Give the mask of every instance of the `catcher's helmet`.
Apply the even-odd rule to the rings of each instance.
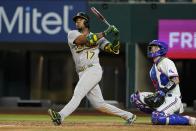
[[[90,28],[89,27],[89,17],[86,13],[82,12],[78,12],[73,18],[73,20],[75,23],[77,18],[81,18],[85,19],[85,23],[84,23],[86,27]]]
[[[149,43],[147,52],[147,56],[150,58],[153,58],[158,56],[162,56],[166,55],[166,54],[168,51],[168,45],[164,42],[157,40],[153,40],[153,41]],[[156,52],[155,53],[151,52],[151,46],[154,46],[152,45],[159,46],[160,50]]]

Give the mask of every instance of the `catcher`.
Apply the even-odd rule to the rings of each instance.
[[[196,125],[196,118],[188,116],[183,116],[179,114],[183,112],[183,107],[181,99],[181,94],[179,84],[179,78],[177,70],[175,66],[174,62],[166,57],[165,56],[168,50],[168,45],[165,43],[158,40],[153,40],[150,44],[149,42],[147,55],[153,61],[153,65],[150,71],[150,77],[154,86],[156,90],[156,92],[155,93],[149,92],[137,92],[131,95],[131,97],[130,101],[135,104],[136,107],[141,111],[152,114],[152,119],[151,119],[153,124],[170,125]]]

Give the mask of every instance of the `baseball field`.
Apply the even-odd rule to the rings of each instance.
[[[148,116],[138,116],[137,121],[132,125],[126,125],[124,121],[120,118],[112,116],[106,115],[72,115],[65,119],[65,120],[62,126],[54,126],[51,122],[49,116],[46,114],[42,115],[38,114],[0,114],[0,131],[60,131],[64,130],[69,131],[118,131],[129,131],[127,130],[134,131],[196,131],[196,126],[170,126],[152,125],[150,122],[150,117]]]

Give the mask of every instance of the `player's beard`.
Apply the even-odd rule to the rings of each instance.
[[[78,28],[76,29],[80,32],[82,32],[82,28]]]
[[[82,32],[83,28],[82,26],[76,26],[77,30],[80,32]]]
[[[86,31],[86,27],[77,27],[77,30],[82,33],[85,29]]]
[[[83,31],[85,27],[84,23],[81,23],[77,24],[76,22],[76,27],[79,32],[83,32]]]

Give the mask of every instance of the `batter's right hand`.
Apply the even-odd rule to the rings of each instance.
[[[103,32],[105,36],[112,32],[114,32],[114,31],[116,27],[113,25],[111,25]]]
[[[116,28],[117,27],[113,25],[113,29],[112,30],[115,35],[119,34],[119,30]]]
[[[111,33],[114,33],[114,35],[118,35],[119,34],[119,30],[115,27],[117,26],[111,25],[103,32],[105,36]]]

